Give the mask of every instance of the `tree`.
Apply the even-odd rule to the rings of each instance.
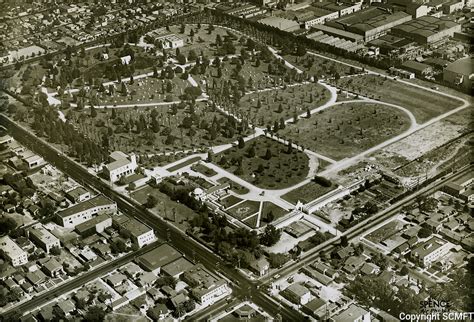
[[[155,282],[155,286],[159,288],[163,287],[164,286],[169,286],[173,289],[176,287],[177,281],[174,277],[170,276],[165,276],[158,278]]]
[[[270,253],[268,257],[268,260],[271,268],[279,268],[284,265],[284,264],[290,260],[290,258],[288,255],[281,253]]]
[[[256,152],[255,151],[255,146],[253,145],[251,145],[247,152],[247,156],[250,158],[256,157],[255,156]]]
[[[404,265],[401,270],[400,273],[403,277],[404,276],[408,275],[409,271],[409,270],[406,265]]]
[[[186,88],[185,87],[184,93],[188,95],[191,99],[195,99],[201,95],[202,93],[202,91],[200,87],[198,86],[190,86]]]
[[[158,201],[156,197],[152,195],[149,195],[147,198],[147,200],[145,204],[146,209],[147,208],[151,208],[155,207]]]
[[[340,239],[340,243],[342,247],[347,247],[349,245],[347,236],[346,235],[342,235]]]
[[[124,241],[120,239],[118,239],[116,240],[110,244],[112,253],[115,254],[123,253],[127,251],[127,247]]]
[[[272,153],[270,149],[268,147],[265,154],[265,157],[263,157],[267,160],[270,160],[272,157]]]
[[[61,249],[59,247],[55,246],[56,247],[52,247],[50,250],[50,254],[57,256],[59,256],[61,253]]]
[[[270,224],[268,224],[265,228],[264,232],[261,237],[260,240],[261,244],[265,245],[266,246],[272,246],[278,242],[281,236],[281,231]]]
[[[429,228],[425,227],[422,227],[418,232],[418,234],[417,234],[419,238],[426,238],[430,236],[431,236],[432,232]]]
[[[9,232],[15,229],[17,225],[15,221],[11,218],[6,217],[2,217],[1,219],[0,217],[0,233],[1,235],[11,233]]]
[[[245,143],[243,137],[239,137],[238,140],[238,147],[239,149],[243,149],[245,147]]]
[[[90,108],[90,116],[91,118],[95,118],[97,116],[97,112],[94,106],[91,103]]]
[[[84,317],[85,321],[94,322],[100,322],[104,321],[104,320],[106,313],[101,307],[97,306],[93,306],[90,308],[89,309]]]

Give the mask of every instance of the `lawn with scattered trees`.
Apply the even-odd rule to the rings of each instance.
[[[215,156],[216,162],[218,165],[260,188],[271,189],[279,189],[291,186],[305,179],[308,173],[308,158],[306,154],[291,147],[264,136],[245,142],[240,139],[238,145],[231,148]]]
[[[463,102],[427,90],[405,84],[400,81],[394,80],[390,78],[373,75],[364,75],[362,76],[344,78],[332,81],[336,85],[352,92],[365,96],[404,107],[411,111],[415,117],[418,123],[423,123],[434,117],[447,112],[461,105]]]
[[[302,143],[304,147],[336,160],[356,155],[403,132],[409,128],[410,124],[409,117],[401,110],[384,105],[364,102],[365,103],[348,103],[332,106],[309,117],[298,120],[296,124],[289,125],[278,133],[284,138],[291,139],[296,143]]]

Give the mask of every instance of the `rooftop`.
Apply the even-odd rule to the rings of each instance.
[[[77,187],[67,192],[67,196],[68,195],[74,199],[78,198],[79,197],[84,194],[88,193],[88,192],[84,187],[80,186]]]
[[[121,223],[120,224],[120,229],[124,229],[128,231],[133,237],[138,237],[152,230],[153,229],[149,227],[143,223],[139,221],[134,218],[123,215],[114,220]]]
[[[428,240],[418,245],[412,252],[413,255],[422,258],[432,253],[446,244],[446,241],[437,237],[433,237]]]
[[[294,283],[285,289],[285,291],[290,292],[294,294],[299,297],[301,297],[308,293],[309,291],[307,288],[302,285],[298,283]]]
[[[387,25],[391,24],[397,21],[404,19],[411,19],[411,15],[401,11],[393,13],[390,12],[381,8],[371,7],[348,15],[327,23],[328,25],[344,29],[350,28],[359,31],[364,31],[364,32]]]
[[[341,322],[354,321],[358,319],[359,317],[364,316],[364,315],[369,313],[369,312],[359,306],[355,305],[356,304],[351,304],[348,308],[336,316],[332,317],[335,322]]]
[[[10,237],[6,236],[1,238],[0,239],[0,245],[2,250],[9,254],[9,256],[13,258],[22,254],[25,253]]]
[[[445,70],[448,71],[469,76],[473,74],[474,64],[474,57],[468,57],[466,58],[460,59],[448,65]]]
[[[101,214],[87,221],[76,226],[75,229],[79,232],[88,230],[100,223],[104,222],[106,220],[111,218],[112,217],[108,214],[104,213],[105,214]]]
[[[110,205],[115,203],[111,200],[101,194],[95,197],[77,204],[64,210],[57,213],[58,216],[62,218],[66,218],[68,217],[87,210],[97,207]]]
[[[172,262],[176,260],[182,256],[177,250],[168,244],[163,244],[153,250],[142,255],[138,258],[138,263],[144,265],[147,269],[152,270],[163,267],[163,266]]]
[[[185,258],[183,257],[182,257],[162,267],[161,272],[163,272],[169,275],[170,276],[175,276],[194,267],[194,264]]]
[[[29,233],[34,236],[38,239],[43,243],[46,244],[55,243],[59,240],[56,237],[43,227],[38,227],[40,228],[34,228],[29,230]]]

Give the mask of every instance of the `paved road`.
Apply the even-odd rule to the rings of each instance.
[[[101,192],[116,202],[121,211],[138,219],[152,227],[158,236],[167,236],[170,243],[187,257],[202,264],[209,269],[220,273],[233,282],[232,289],[235,296],[251,296],[254,302],[268,312],[273,313],[279,311],[279,305],[275,300],[271,300],[256,289],[256,282],[249,281],[234,268],[224,265],[219,257],[197,242],[188,237],[175,227],[169,224],[162,219],[155,216],[135,201],[112,190],[109,185],[90,173],[83,167],[65,156],[42,140],[20,127],[4,115],[0,113],[0,124],[6,127],[15,139],[37,153],[43,156],[45,160],[51,163],[74,179]],[[284,321],[301,321],[303,317],[300,313],[283,304],[281,314]],[[34,300],[33,305],[28,302],[23,305],[35,307],[48,302],[45,296]]]

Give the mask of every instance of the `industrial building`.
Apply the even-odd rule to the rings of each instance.
[[[363,10],[354,13],[326,23],[326,25],[339,29],[362,35],[364,37],[364,41],[367,42],[380,37],[384,35],[394,27],[411,20],[412,16],[404,12],[397,12],[393,13],[387,9],[375,7],[370,7],[370,8]]]
[[[406,22],[397,26],[392,29],[392,34],[407,38],[412,39],[421,45],[433,44],[453,36],[455,32],[461,32],[461,25],[449,20],[442,19],[431,16],[424,16],[411,21]]]
[[[460,59],[450,64],[444,69],[443,74],[443,80],[451,85],[460,87],[465,90],[471,90],[472,92],[472,88],[474,77],[473,67],[474,65],[474,57],[468,57],[466,58]]]

